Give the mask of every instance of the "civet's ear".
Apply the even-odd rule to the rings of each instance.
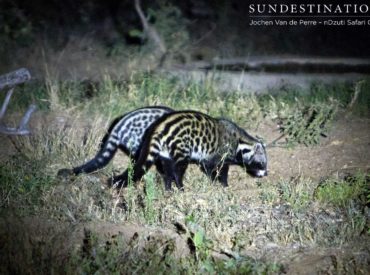
[[[257,143],[255,146],[255,153],[263,153],[263,145],[261,143]]]

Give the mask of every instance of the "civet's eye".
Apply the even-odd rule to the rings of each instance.
[[[251,150],[246,148],[242,150],[242,153],[245,154],[249,153]]]

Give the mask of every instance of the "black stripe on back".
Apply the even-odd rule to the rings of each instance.
[[[167,135],[169,132],[172,126],[176,124],[182,120],[185,119],[187,119],[182,116],[180,116],[175,119],[167,123],[166,124],[166,125],[162,132],[163,136]],[[171,134],[172,136],[172,133]]]

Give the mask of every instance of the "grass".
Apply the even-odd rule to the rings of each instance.
[[[0,167],[0,179],[2,183],[1,188],[1,207],[7,207],[14,204],[16,201],[21,202],[20,207],[23,211],[28,212],[30,206],[34,206],[40,204],[40,197],[36,194],[41,193],[51,187],[54,182],[52,176],[41,172],[42,170],[40,165],[34,162],[21,160],[18,158],[14,158]]]
[[[192,248],[191,253],[182,259],[173,255],[170,242],[166,244],[169,253],[156,253],[164,248],[157,243],[146,239],[145,246],[140,245],[124,246],[124,238],[108,243],[105,237],[92,233],[87,249],[75,245],[75,251],[65,259],[65,268],[71,271],[77,270],[82,273],[147,272],[163,273],[167,272],[192,273],[278,273],[283,271],[283,266],[271,259],[265,259],[261,253],[270,247],[286,247],[297,243],[304,247],[315,245],[324,247],[345,244],[369,231],[369,224],[364,211],[369,198],[368,175],[362,173],[349,178],[339,179],[331,177],[320,183],[301,176],[272,182],[267,179],[256,181],[247,177],[240,169],[233,176],[236,183],[226,190],[217,183],[213,183],[193,165],[185,176],[185,191],[165,192],[162,180],[150,170],[138,185],[129,184],[128,188],[115,192],[104,187],[105,180],[113,174],[112,170],[119,166],[121,170],[131,166],[126,160],[90,175],[81,175],[63,183],[54,176],[59,168],[73,166],[94,155],[99,141],[112,118],[133,109],[147,105],[166,105],[176,109],[195,109],[216,116],[226,116],[247,129],[255,130],[264,121],[281,123],[283,132],[292,144],[300,143],[311,146],[321,142],[320,134],[330,132],[329,125],[350,101],[353,93],[350,87],[332,87],[314,86],[309,95],[288,92],[272,96],[257,96],[238,93],[220,94],[211,83],[179,85],[178,79],[139,74],[126,81],[117,82],[108,77],[94,88],[88,101],[82,83],[63,83],[50,81],[46,84],[37,84],[21,87],[28,96],[17,101],[18,97],[13,98],[10,114],[18,108],[23,110],[30,102],[39,101],[43,117],[36,126],[33,135],[28,137],[12,137],[12,143],[17,149],[17,153],[0,164],[0,176],[1,214],[14,207],[22,215],[38,216],[45,215],[50,219],[75,226],[90,222],[128,224],[135,224],[153,231],[160,229],[175,230],[175,225],[181,225],[183,231],[180,235]],[[62,123],[55,122],[55,115],[65,119]],[[251,195],[248,190],[257,186],[256,193]],[[254,257],[249,256],[252,250]]]
[[[258,97],[240,92],[219,93],[210,79],[203,84],[190,82],[182,86],[176,77],[164,77],[160,75],[136,74],[128,81],[115,81],[107,75],[101,83],[85,82],[64,82],[47,80],[46,84],[34,82],[21,88],[22,97],[15,95],[10,105],[10,111],[26,109],[29,104],[36,102],[39,108],[44,111],[69,111],[71,115],[91,116],[93,121],[99,109],[100,117],[111,119],[133,109],[148,105],[163,105],[170,106],[175,109],[192,109],[205,112],[216,117],[220,116],[232,118],[236,122],[250,129],[256,129],[263,119],[267,117],[280,125],[281,132],[285,134],[287,142],[291,145],[299,144],[314,145],[320,143],[321,137],[327,134],[338,107],[347,107],[353,96],[353,87],[343,85],[331,86],[313,85],[308,94],[295,90],[284,91],[274,96],[262,96]],[[355,113],[366,116],[368,108],[366,88],[369,82],[365,81],[361,87],[362,91],[353,109]]]
[[[311,190],[314,185],[311,181],[305,179],[297,178],[290,181],[285,181],[283,180],[279,182],[277,186],[281,202],[288,204],[292,207],[293,210],[302,210],[308,207],[312,200],[312,195],[313,191]]]
[[[145,201],[144,216],[148,224],[152,224],[155,222],[156,214],[156,210],[154,206],[157,195],[157,190],[155,180],[155,176],[152,172],[148,172],[144,177],[145,185]]]
[[[146,272],[150,269],[150,273],[161,274],[190,274],[194,273],[223,274],[236,274],[243,273],[247,274],[253,272],[263,273],[280,272],[282,267],[277,264],[264,264],[245,257],[240,257],[237,259],[231,259],[227,261],[216,261],[209,258],[198,261],[191,257],[181,260],[169,257],[164,260],[162,256],[152,252],[159,248],[154,244],[144,252],[139,251],[138,247],[132,244],[127,245],[124,241],[118,237],[111,243],[107,243],[95,236],[89,237],[89,243],[87,251],[82,255],[79,250],[74,253],[72,264],[70,271],[75,272],[77,269],[79,273],[114,273],[137,273]]]
[[[335,179],[330,179],[326,180],[320,184],[316,191],[316,198],[321,202],[327,203],[333,206],[338,207],[348,207],[351,203],[356,202],[366,204],[367,198],[369,194],[369,179],[367,175],[360,173],[350,178],[337,180]]]

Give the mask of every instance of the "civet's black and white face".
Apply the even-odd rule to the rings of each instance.
[[[264,144],[260,143],[256,143],[253,147],[245,145],[245,148],[241,148],[243,157],[243,161],[245,165],[247,173],[252,176],[255,177],[262,177],[267,176],[267,156]]]

